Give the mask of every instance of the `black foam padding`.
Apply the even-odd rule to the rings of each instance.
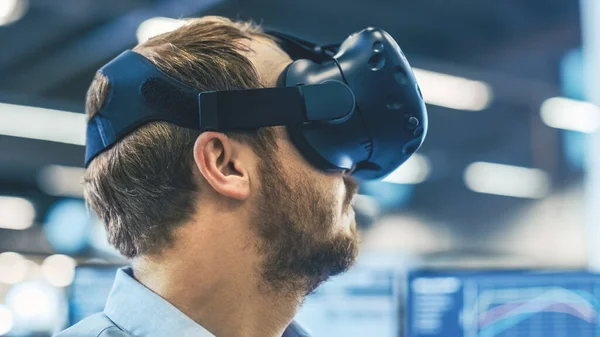
[[[196,117],[198,109],[197,95],[195,91],[187,90],[174,86],[161,78],[153,77],[143,83],[140,89],[146,103],[155,111],[166,119],[182,126],[190,127],[191,123],[196,123],[196,118],[189,120],[191,116]]]

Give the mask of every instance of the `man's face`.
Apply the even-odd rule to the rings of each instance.
[[[278,146],[268,158],[259,158],[259,171],[260,189],[253,220],[254,228],[261,240],[258,246],[264,257],[263,272],[264,283],[270,288],[292,294],[300,292],[309,293],[330,276],[343,272],[354,263],[358,249],[358,242],[354,212],[351,206],[352,200],[357,191],[357,184],[353,179],[344,177],[343,173],[325,173],[310,165],[301,155],[287,138],[284,128],[279,128],[281,136],[278,140]],[[293,60],[272,41],[261,38],[251,40],[249,47],[253,50],[248,56],[255,66],[263,84],[267,87],[274,87],[281,71]]]
[[[265,158],[259,163],[260,187],[258,205],[253,222],[260,238],[259,249],[265,258],[262,271],[265,284],[279,291],[292,294],[300,292],[309,293],[329,277],[345,271],[354,263],[358,250],[358,242],[354,212],[351,206],[352,200],[357,191],[357,184],[353,179],[344,177],[342,173],[324,173],[309,165],[287,139],[279,139],[279,145],[270,158]]]

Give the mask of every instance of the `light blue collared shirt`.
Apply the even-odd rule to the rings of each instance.
[[[103,312],[87,318],[70,328],[60,333],[54,337],[88,336],[93,337],[161,337],[170,336],[193,337],[213,337],[215,336],[198,324],[165,300],[138,282],[133,276],[133,271],[129,268],[118,270],[114,284]],[[307,333],[294,322],[287,328],[282,337],[310,337]]]

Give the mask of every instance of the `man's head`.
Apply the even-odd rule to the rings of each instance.
[[[159,256],[163,251],[179,245],[178,234],[179,229],[200,227],[205,231],[218,222],[215,215],[237,220],[239,226],[232,229],[250,237],[254,251],[262,258],[258,268],[264,285],[285,292],[311,291],[329,276],[342,272],[354,262],[357,249],[354,215],[349,203],[356,192],[356,183],[341,173],[324,173],[311,166],[291,144],[283,127],[266,128],[245,132],[199,132],[155,121],[140,128],[97,157],[89,166],[85,181],[85,198],[105,223],[111,243],[127,258]],[[254,24],[233,22],[219,17],[207,17],[190,21],[180,29],[154,38],[133,49],[147,58],[168,75],[202,91],[243,89],[275,86],[278,75],[292,60],[270,37],[264,34]],[[89,117],[97,113],[105,102],[111,84],[101,75],[97,75],[89,90],[86,108]],[[189,248],[189,254],[201,254],[194,251],[195,246]]]

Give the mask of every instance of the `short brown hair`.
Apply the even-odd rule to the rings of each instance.
[[[116,145],[99,156],[89,165],[84,182],[84,193],[87,202],[105,224],[110,242],[123,255],[130,258],[140,255],[156,253],[172,242],[172,230],[190,218],[194,211],[196,194],[200,191],[193,178],[194,163],[192,149],[200,131],[183,128],[163,122],[153,122],[142,127],[120,141]],[[147,58],[168,75],[200,90],[230,90],[262,87],[258,74],[251,61],[241,53],[250,50],[243,42],[258,36],[267,37],[258,26],[251,22],[236,22],[220,17],[205,17],[198,19],[193,19],[177,30],[157,36],[133,49]],[[263,158],[270,154],[275,145],[274,132],[270,127],[242,133],[226,133],[232,138],[249,144]],[[93,116],[103,107],[111,83],[98,72],[87,93],[86,110],[88,118]]]

